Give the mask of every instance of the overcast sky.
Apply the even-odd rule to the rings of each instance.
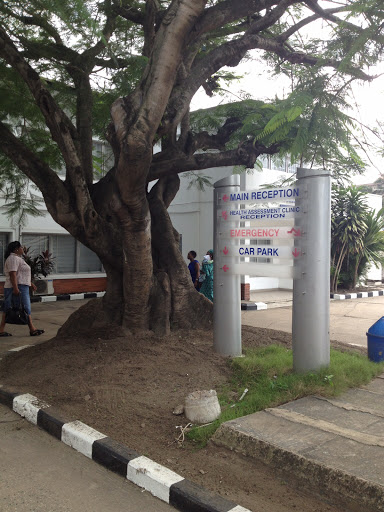
[[[212,98],[208,97],[201,87],[193,99],[191,105],[191,110],[212,107],[222,102],[237,101],[241,98],[242,91],[251,94],[253,99],[265,100],[272,99],[275,95],[282,97],[289,93],[290,87],[287,77],[283,76],[278,77],[271,74],[260,61],[248,61],[235,68],[228,68],[228,70],[244,77],[238,83],[233,82],[228,93],[224,97],[216,95]],[[384,62],[380,65],[368,72],[373,75],[383,74],[370,83],[356,83],[353,88],[353,92],[358,108],[349,114],[358,119],[366,125],[373,126],[378,119],[384,122]],[[374,165],[370,165],[364,175],[352,177],[355,184],[371,183],[380,176],[380,172],[384,173],[384,158],[377,156],[373,151],[368,154]]]

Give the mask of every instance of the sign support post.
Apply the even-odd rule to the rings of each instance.
[[[297,170],[297,186],[305,192],[296,201],[300,206],[303,213],[298,222],[302,231],[302,240],[294,242],[302,245],[303,257],[300,264],[295,265],[301,275],[299,279],[294,279],[293,292],[292,327],[293,363],[295,372],[303,372],[320,369],[329,365],[330,361],[330,312],[329,289],[330,276],[331,180],[330,172],[326,170],[304,169]]]
[[[235,357],[242,355],[241,331],[241,301],[240,276],[223,272],[222,268],[227,260],[223,256],[218,233],[219,226],[218,213],[220,206],[221,197],[226,194],[237,193],[240,189],[240,175],[232,175],[214,183],[214,297],[214,350],[222,355]]]

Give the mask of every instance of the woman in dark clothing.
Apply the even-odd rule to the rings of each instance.
[[[200,266],[199,261],[195,259],[196,257],[196,252],[192,250],[188,253],[187,257],[190,261],[188,268],[190,272],[192,280],[194,284],[195,288],[198,288],[199,283],[200,271]]]

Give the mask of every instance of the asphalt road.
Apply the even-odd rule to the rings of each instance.
[[[0,405],[0,512],[158,512],[170,511],[174,509],[121,477],[111,472],[24,420],[5,407]]]

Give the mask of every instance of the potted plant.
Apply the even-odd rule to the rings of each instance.
[[[39,255],[33,256],[29,254],[30,248],[24,248],[24,259],[31,268],[31,275],[32,281],[37,287],[37,293],[39,293],[39,287],[38,285],[39,281],[42,281],[42,277],[46,278],[50,274],[54,271],[54,259],[49,251],[49,250],[42,251]]]

